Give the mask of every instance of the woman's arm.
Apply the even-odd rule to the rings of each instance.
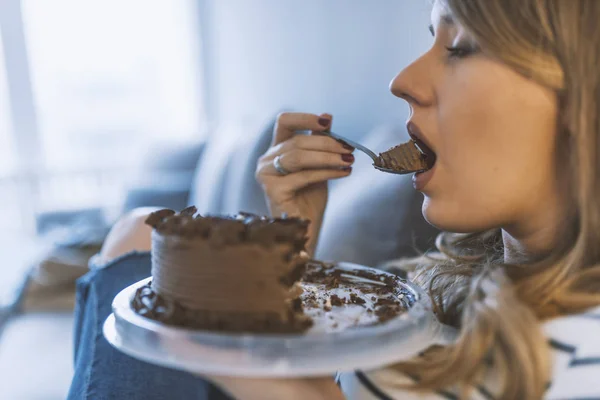
[[[257,379],[226,377],[206,377],[219,386],[231,396],[238,400],[309,400],[344,400],[345,398],[341,391],[335,383],[332,377],[323,378],[281,379]]]

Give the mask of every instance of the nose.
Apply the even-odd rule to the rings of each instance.
[[[427,65],[426,55],[423,55],[405,68],[394,78],[390,84],[390,90],[394,95],[407,101],[411,107],[424,107],[432,104],[434,100],[433,81],[430,70]]]

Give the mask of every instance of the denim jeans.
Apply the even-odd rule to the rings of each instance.
[[[231,399],[210,383],[188,373],[156,366],[130,357],[116,350],[105,339],[102,332],[103,322],[110,315],[112,300],[122,289],[150,275],[151,266],[149,253],[130,253],[100,268],[94,268],[87,274],[78,280],[75,312],[74,353],[75,372],[67,400],[126,400],[229,400]]]

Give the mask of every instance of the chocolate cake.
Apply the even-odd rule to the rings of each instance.
[[[179,213],[169,210],[162,210],[151,214],[145,222],[153,227],[152,238],[152,282],[139,289],[132,301],[132,307],[140,314],[164,323],[196,329],[235,332],[269,333],[302,332],[310,327],[311,319],[304,314],[300,297],[302,290],[298,283],[306,268],[307,258],[302,254],[305,247],[308,221],[296,218],[269,218],[243,213],[230,217],[202,216],[196,214],[197,210],[193,206]]]
[[[435,159],[420,148],[415,140],[412,140],[408,142],[394,147],[380,154],[376,163],[374,164],[378,167],[394,171],[400,173],[408,173],[424,171],[430,168]]]

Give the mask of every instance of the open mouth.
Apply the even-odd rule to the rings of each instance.
[[[433,168],[437,158],[435,152],[428,147],[424,142],[417,138],[411,136],[415,146],[419,151],[421,155],[427,166],[427,170]]]

